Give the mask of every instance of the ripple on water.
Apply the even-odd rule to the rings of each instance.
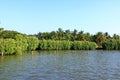
[[[0,80],[120,80],[120,52],[118,51],[60,51],[56,52],[59,54],[51,54],[55,52],[52,51],[48,53],[50,54],[46,54],[47,52],[44,53],[44,51],[39,54],[39,52],[34,54],[34,55],[29,54],[21,56],[7,56],[3,58],[0,57]]]

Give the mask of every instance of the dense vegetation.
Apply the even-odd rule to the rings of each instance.
[[[97,47],[96,43],[92,42],[84,41],[66,41],[68,40],[64,41],[66,40],[60,41],[56,40],[58,41],[52,40],[40,40],[39,47],[38,46],[39,50],[71,50],[69,49],[74,50],[92,50],[96,48]]]
[[[97,48],[97,46],[95,42],[82,41],[73,41],[71,47],[71,49],[76,50],[93,50]]]
[[[62,41],[48,40],[40,40],[39,44],[38,49],[43,50],[69,50],[71,46],[71,42],[69,41]]]
[[[104,42],[103,43],[102,45],[103,49],[108,50],[120,50],[120,40],[110,39]]]
[[[66,30],[65,31],[60,28],[59,27],[58,31],[46,32],[40,33],[42,32],[38,33],[37,37],[41,40],[62,40],[77,41],[83,41],[96,42],[99,47],[102,46],[102,42],[106,41],[108,39],[112,38],[107,32],[105,33],[99,32],[94,35],[92,35],[89,33],[85,33],[82,31],[79,32],[75,29],[74,31]],[[119,36],[115,34],[113,37],[114,38],[119,38]]]
[[[22,53],[24,51],[29,51],[36,50],[36,48],[37,48],[39,43],[38,38],[34,36],[30,36],[20,33],[19,33],[15,31],[3,30],[1,28],[0,33],[0,54],[3,55],[7,55],[11,54]]]
[[[107,32],[105,33],[99,32],[94,35],[92,35],[89,33],[85,33],[82,31],[79,32],[75,29],[74,31],[66,30],[65,31],[60,28],[56,31],[48,32],[39,32],[38,34],[34,35],[28,35],[20,33],[16,31],[5,30],[2,28],[0,28],[0,54],[3,55],[14,54],[18,53],[22,53],[24,51],[32,51],[37,49],[38,50],[71,50],[92,50],[98,48],[102,48],[106,50],[120,50],[120,36],[115,34],[111,37]]]

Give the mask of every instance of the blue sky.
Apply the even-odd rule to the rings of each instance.
[[[92,34],[94,34],[99,31],[103,32],[107,32],[112,35],[112,34],[117,33],[115,34],[120,34],[120,0],[0,0],[0,19],[1,23],[0,26],[1,26],[5,29],[10,30],[16,30],[16,31],[28,34],[36,34],[39,32],[50,32],[54,30],[56,31],[58,28],[62,28],[63,30],[70,29],[72,32],[75,28],[76,29],[79,31],[83,30],[85,32],[89,32]]]

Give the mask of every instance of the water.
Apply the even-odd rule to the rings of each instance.
[[[120,80],[120,52],[118,51],[41,51],[39,52],[33,52],[32,54],[29,52],[22,55],[6,56],[0,57],[0,80]]]

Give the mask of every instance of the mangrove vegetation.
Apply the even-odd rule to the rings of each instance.
[[[58,41],[54,40],[40,40],[38,48],[40,50],[93,50],[97,48],[97,46],[95,42],[81,41],[69,41],[65,40],[61,41],[56,40]]]
[[[0,55],[5,55],[16,54],[21,53],[25,51],[43,50],[93,50],[97,49],[112,50],[120,50],[120,36],[116,34],[115,34],[112,36],[110,36],[106,31],[105,33],[99,32],[95,34],[94,35],[89,33],[85,33],[84,31],[77,31],[76,29],[72,31],[68,30],[62,30],[60,27],[57,31],[45,32],[39,32],[38,34],[30,35],[25,34],[15,31],[5,30],[2,28],[0,28]]]

